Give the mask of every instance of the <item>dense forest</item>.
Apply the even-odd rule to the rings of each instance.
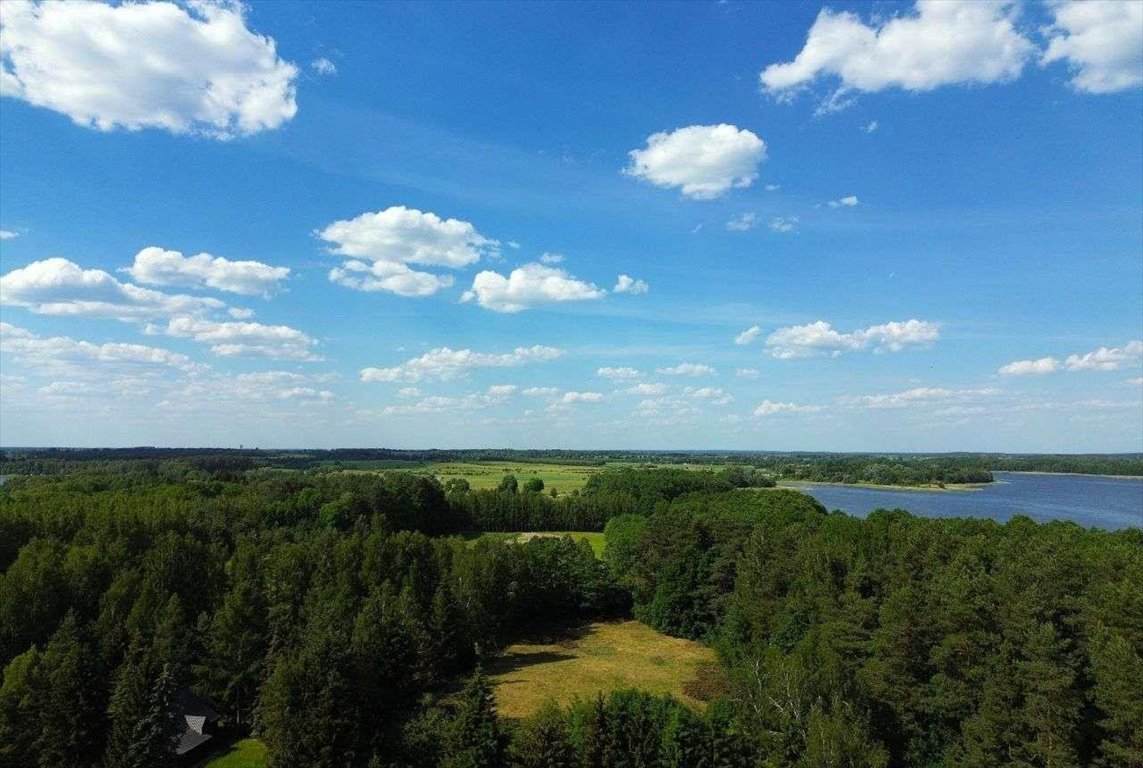
[[[68,768],[169,766],[174,700],[185,689],[216,702],[229,733],[255,733],[266,745],[274,768],[354,766],[800,767],[821,766],[1143,766],[1143,530],[1107,532],[1056,522],[921,519],[899,510],[877,511],[864,520],[830,512],[795,490],[770,488],[765,468],[698,471],[677,468],[605,470],[578,492],[556,496],[510,477],[490,491],[413,472],[370,473],[276,467],[260,453],[119,455],[93,452],[47,457],[9,452],[5,472],[20,462],[44,462],[43,474],[15,473],[0,489],[0,767]],[[632,615],[662,632],[703,641],[716,649],[722,664],[704,683],[702,711],[668,697],[628,689],[564,706],[550,705],[521,722],[500,718],[481,666],[531,625]],[[537,538],[521,543],[471,538],[472,531],[604,530],[604,559],[567,537]]]

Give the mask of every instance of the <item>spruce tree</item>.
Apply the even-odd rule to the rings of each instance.
[[[506,739],[501,731],[491,685],[479,667],[466,685],[460,696],[456,717],[451,725],[446,756],[443,764],[444,768],[503,768],[506,756]]]

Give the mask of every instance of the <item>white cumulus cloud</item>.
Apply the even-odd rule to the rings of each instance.
[[[66,115],[76,124],[101,130],[160,128],[176,133],[194,133],[225,139],[276,128],[294,117],[296,67],[277,56],[275,40],[249,30],[241,3],[203,1],[178,4],[171,2],[102,3],[85,0],[34,3],[23,0],[5,0],[0,6],[0,94]]]
[[[656,369],[656,373],[663,375],[688,376],[707,376],[716,374],[716,370],[712,367],[706,364],[685,362],[675,366]]]
[[[189,317],[176,317],[171,319],[165,328],[148,328],[150,332],[161,332],[171,336],[190,338],[197,342],[211,345],[211,350],[214,354],[225,357],[259,357],[288,360],[312,360],[321,359],[311,350],[318,342],[299,330],[283,325],[269,325],[252,322],[231,321],[221,322],[206,319]]]
[[[168,286],[206,287],[246,295],[269,295],[279,287],[280,283],[288,278],[291,269],[284,267],[276,267],[257,261],[233,261],[204,252],[187,258],[180,252],[152,246],[143,249],[136,254],[133,265],[125,270],[139,283]]]
[[[1041,59],[1043,65],[1065,60],[1073,74],[1070,85],[1079,92],[1097,94],[1108,93],[1137,87],[1143,84],[1143,4],[1135,0],[1070,0],[1049,5],[1054,17],[1048,46]]]
[[[775,331],[767,338],[766,345],[769,354],[778,359],[793,359],[824,355],[836,356],[842,353],[870,348],[877,352],[897,352],[907,347],[933,342],[940,338],[937,324],[913,319],[902,322],[890,322],[847,333],[836,331],[828,322],[820,321],[804,325],[787,327]]]
[[[757,369],[751,368],[738,368],[735,375],[741,378],[755,379],[760,377],[760,373]]]
[[[715,199],[732,188],[750,186],[758,177],[758,167],[766,157],[765,142],[751,131],[727,124],[686,126],[671,132],[656,133],[648,137],[646,147],[630,151],[631,163],[623,172],[661,187],[678,187],[684,196],[701,200]]]
[[[384,368],[369,367],[361,371],[361,380],[367,382],[399,382],[416,383],[428,380],[449,380],[463,376],[472,369],[514,367],[531,362],[541,362],[553,360],[562,354],[561,350],[551,347],[537,345],[530,347],[519,347],[511,352],[503,354],[475,352],[469,349],[454,350],[447,347],[437,348],[394,367]]]
[[[754,341],[761,333],[761,327],[754,325],[738,334],[734,339],[734,343],[740,346],[747,345]]]
[[[920,93],[951,84],[984,84],[1010,81],[1020,76],[1026,62],[1034,55],[1035,46],[1017,30],[1014,21],[1018,5],[1008,1],[972,0],[918,0],[912,12],[867,25],[856,14],[823,9],[810,29],[803,48],[793,61],[767,66],[760,74],[761,86],[770,94],[784,97],[826,75],[840,80],[838,91],[829,99],[836,107],[840,95],[847,91],[875,92],[894,87]]]
[[[640,378],[642,376],[642,372],[632,367],[599,367],[596,372],[596,376],[616,380],[628,380]]]
[[[706,387],[696,388],[688,387],[684,389],[684,394],[697,399],[710,401],[713,405],[720,406],[732,403],[734,399],[732,395],[717,387]]]
[[[1064,362],[1069,371],[1112,371],[1122,369],[1130,365],[1137,364],[1143,355],[1143,341],[1136,340],[1128,343],[1123,348],[1115,348],[1101,347],[1093,352],[1069,355]]]
[[[758,417],[762,417],[787,413],[814,413],[822,410],[822,406],[812,405],[802,405],[791,402],[777,402],[766,399],[754,409],[753,414]]]
[[[318,74],[324,76],[331,76],[337,73],[337,67],[332,61],[325,57],[321,57],[311,62],[311,68]]]
[[[9,230],[0,230],[0,240],[8,240],[13,239],[19,236],[17,232]]]
[[[649,286],[647,282],[641,279],[635,279],[625,274],[620,274],[613,289],[613,293],[623,293],[635,295],[646,294],[649,290]]]
[[[800,217],[794,216],[787,216],[785,217],[772,217],[769,223],[770,230],[777,233],[792,233],[795,229]]]
[[[854,405],[877,409],[902,408],[924,404],[972,401],[993,397],[1002,394],[1002,390],[994,388],[962,389],[954,389],[939,387],[916,387],[902,392],[854,397],[850,396],[839,398],[840,402],[847,405]]]
[[[165,293],[120,281],[105,271],[95,269],[87,270],[64,258],[55,257],[32,263],[0,276],[0,302],[9,306],[25,307],[36,313],[50,315],[97,317],[129,321],[143,320],[190,314],[200,314],[225,308],[225,304],[217,299]]]
[[[335,221],[315,234],[330,245],[332,253],[352,257],[330,273],[330,281],[358,290],[394,292],[406,296],[426,296],[452,284],[452,277],[410,269],[409,264],[459,269],[497,253],[498,241],[485,237],[469,222],[450,218],[445,220],[436,214],[402,206],[393,206],[381,211],[364,213],[352,219]]]
[[[1002,375],[1038,375],[1054,373],[1061,370],[1061,362],[1052,356],[1031,360],[1014,361],[1001,367],[997,372]]]
[[[665,394],[666,390],[666,386],[660,383],[642,382],[623,390],[618,391],[619,394],[642,396],[656,396]]]
[[[497,312],[513,313],[547,304],[589,300],[601,298],[607,293],[593,284],[574,277],[562,269],[535,263],[529,263],[515,269],[507,276],[488,270],[482,271],[475,276],[471,289],[461,296],[462,301],[474,300],[481,306]]]
[[[734,231],[747,231],[754,228],[757,224],[757,218],[755,213],[750,212],[746,212],[737,216],[726,222],[725,226],[727,230]]]
[[[575,391],[569,391],[564,393],[559,401],[564,404],[583,403],[597,403],[602,401],[603,397],[602,393],[589,391],[585,392]]]
[[[41,337],[25,329],[0,321],[0,350],[22,360],[35,369],[50,369],[61,363],[72,365],[85,366],[95,363],[103,365],[152,366],[168,367],[184,371],[202,370],[202,366],[195,364],[187,356],[157,347],[127,343],[106,343],[100,344],[64,337]]]
[[[836,200],[832,200],[828,202],[829,207],[833,208],[846,207],[854,207],[860,203],[856,195],[849,195]]]
[[[449,275],[441,275],[415,270],[400,262],[379,261],[368,263],[354,259],[344,262],[342,266],[330,269],[328,277],[331,282],[353,289],[367,292],[386,291],[408,297],[418,297],[431,295],[441,289],[453,285],[453,278]]]

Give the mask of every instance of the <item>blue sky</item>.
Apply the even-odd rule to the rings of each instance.
[[[15,445],[475,446],[937,451],[1142,451],[1143,426],[1143,3],[908,3],[448,4],[253,2],[243,5],[3,3],[0,60],[0,321],[0,444]]]

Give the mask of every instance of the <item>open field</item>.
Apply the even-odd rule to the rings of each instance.
[[[689,683],[696,682],[704,667],[716,663],[715,651],[699,643],[663,635],[636,620],[589,623],[563,636],[539,637],[509,646],[504,653],[486,666],[486,671],[494,685],[499,713],[507,718],[523,718],[540,708],[549,697],[564,706],[577,697],[591,699],[598,693],[625,688],[638,688],[657,694],[671,694],[695,706],[703,706],[701,702],[686,693]]]
[[[238,741],[229,747],[228,751],[203,763],[199,764],[199,768],[264,768],[268,763],[267,751],[265,745],[257,739],[249,738]]]
[[[583,488],[591,476],[603,470],[606,466],[565,465],[561,464],[514,462],[442,462],[424,465],[418,469],[435,474],[442,482],[463,477],[475,489],[485,489],[497,487],[505,475],[513,474],[522,485],[528,478],[537,477],[544,481],[546,491],[554,487],[562,494]]]
[[[471,544],[478,540],[483,539],[524,542],[531,538],[542,537],[554,537],[571,536],[574,541],[578,542],[584,540],[589,542],[597,558],[602,558],[605,542],[603,532],[565,531],[557,531],[555,532],[490,532],[473,534]]]

